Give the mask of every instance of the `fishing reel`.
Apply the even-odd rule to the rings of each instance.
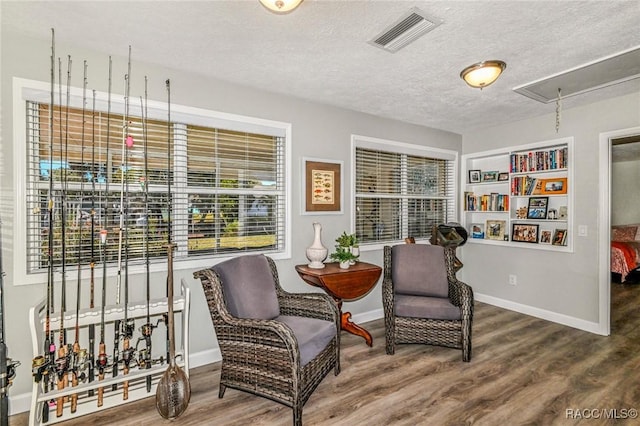
[[[16,367],[21,364],[18,360],[14,361],[10,358],[6,358],[6,373],[4,378],[0,378],[0,389],[4,390],[10,386],[16,374]]]
[[[131,339],[133,335],[135,328],[135,320],[132,318],[128,318],[127,320],[122,322],[122,334],[124,339]]]
[[[40,383],[44,377],[49,375],[49,371],[50,363],[44,356],[40,355],[33,358],[32,363],[32,375],[36,383]]]
[[[55,362],[55,370],[59,380],[62,380],[66,372],[68,371],[70,362],[70,355],[68,351],[65,355],[66,356],[61,356],[56,359]]]
[[[107,369],[108,365],[108,358],[106,354],[107,353],[99,353],[97,359],[96,357],[96,362],[95,366],[98,370],[100,375],[104,374],[105,369]]]
[[[135,360],[135,349],[134,347],[130,347],[121,351],[122,357],[121,361],[122,361],[124,365],[128,368],[130,365],[132,360]]]
[[[78,381],[83,383],[86,381],[87,377],[84,371],[88,366],[88,353],[87,349],[80,349],[77,351],[72,352],[71,361],[71,371],[74,376]],[[80,374],[77,373],[80,372]]]

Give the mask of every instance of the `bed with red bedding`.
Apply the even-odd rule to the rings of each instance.
[[[618,225],[612,227],[611,256],[611,273],[620,275],[620,282],[625,282],[631,273],[640,267],[640,225],[635,224],[633,225]]]

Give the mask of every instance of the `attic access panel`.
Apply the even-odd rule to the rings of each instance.
[[[515,92],[544,103],[554,102],[558,96],[558,89],[561,88],[561,98],[573,96],[628,81],[633,79],[640,78],[640,45],[630,49],[574,68],[542,79],[513,88]]]

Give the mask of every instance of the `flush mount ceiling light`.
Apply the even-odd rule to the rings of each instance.
[[[275,13],[279,13],[281,14],[288,13],[292,11],[299,6],[302,0],[259,0],[262,5],[271,11]]]
[[[506,67],[506,63],[498,60],[490,60],[474,64],[466,68],[460,73],[460,77],[470,86],[474,88],[478,88],[482,89],[492,84],[500,75]]]

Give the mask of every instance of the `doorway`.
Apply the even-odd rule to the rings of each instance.
[[[611,239],[612,179],[612,172],[614,141],[629,140],[640,135],[640,127],[635,127],[600,134],[599,153],[600,178],[599,223],[599,302],[599,318],[600,334],[610,335],[611,311],[611,262],[610,243]]]

